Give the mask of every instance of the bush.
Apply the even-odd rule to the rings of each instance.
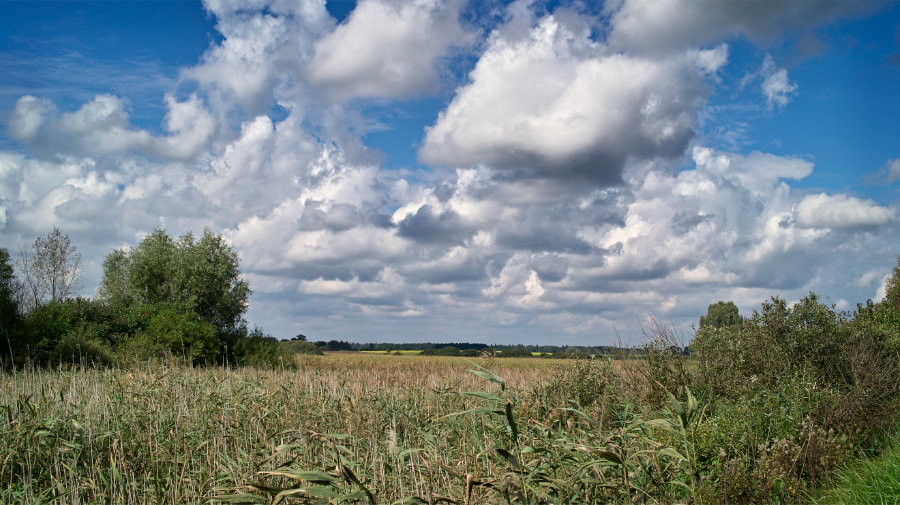
[[[312,355],[324,355],[320,348],[315,344],[311,342],[298,340],[292,340],[288,341],[283,341],[279,343],[289,354]]]
[[[87,326],[82,326],[65,334],[56,345],[52,353],[52,362],[60,364],[72,364],[82,366],[107,366],[114,365],[117,361],[115,355],[108,345],[94,335],[91,328]]]
[[[245,366],[259,368],[294,368],[293,355],[273,337],[265,334],[260,329],[256,328],[242,338],[236,340],[234,348],[235,363],[239,366]]]
[[[209,323],[199,320],[195,315],[179,311],[170,307],[159,308],[151,317],[146,330],[145,337],[172,355],[193,364],[215,363],[222,351],[221,346],[214,327]]]

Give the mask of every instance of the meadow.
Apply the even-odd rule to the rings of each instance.
[[[4,373],[0,390],[0,502],[89,504],[262,503],[753,503],[842,502],[835,483],[861,457],[890,457],[890,429],[866,432],[865,437],[825,427],[820,414],[827,395],[799,377],[772,389],[753,379],[757,394],[732,401],[685,387],[701,388],[705,361],[670,353],[661,345],[641,359],[611,360],[605,357],[584,360],[467,358],[350,353],[295,357],[294,367],[273,369],[197,367],[151,362],[129,368],[58,367],[54,369],[27,368]],[[876,486],[871,503],[894,503],[887,485]]]

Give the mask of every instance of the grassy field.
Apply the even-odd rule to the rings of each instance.
[[[472,398],[447,393],[483,389],[485,381],[468,371],[476,361],[503,375],[511,388],[524,390],[543,383],[567,363],[510,359],[497,361],[431,357],[342,354],[299,357],[299,370],[276,371],[173,368],[156,365],[134,370],[31,370],[3,376],[0,396],[0,502],[9,503],[204,503],[211,497],[261,479],[255,472],[291,460],[302,461],[305,468],[321,470],[335,467],[330,438],[319,434],[340,433],[341,453],[378,493],[380,503],[461,486],[435,464],[457,465],[498,435],[499,431],[476,416],[442,417],[473,406]],[[265,464],[282,444],[299,443]]]
[[[724,499],[720,479],[733,477],[745,458],[756,458],[752,476],[766,487],[770,503],[815,498],[803,474],[778,467],[775,458],[791,454],[792,445],[779,454],[774,444],[742,454],[729,431],[740,432],[733,425],[754,421],[737,417],[739,410],[711,409],[682,388],[676,398],[656,398],[644,361],[464,358],[340,353],[323,356],[298,356],[297,370],[203,369],[149,365],[135,369],[68,369],[19,371],[0,376],[0,503],[104,503],[145,504],[206,503],[214,499],[237,503],[538,503],[720,503]],[[832,435],[801,432],[799,448],[808,451],[802,437],[832,440]],[[789,463],[802,466],[800,455]]]

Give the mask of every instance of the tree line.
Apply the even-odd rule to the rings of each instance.
[[[75,363],[110,364],[151,359],[173,359],[192,364],[257,365],[290,364],[288,352],[276,340],[259,329],[249,329],[244,317],[251,292],[239,269],[239,258],[223,237],[206,229],[199,238],[189,233],[176,238],[159,228],[130,248],[112,250],[104,257],[102,282],[94,298],[77,297],[82,270],[81,256],[67,235],[55,228],[48,235],[37,239],[13,261],[8,250],[0,247],[0,333],[5,349],[0,354],[8,365]]]

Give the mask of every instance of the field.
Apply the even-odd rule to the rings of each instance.
[[[653,365],[652,360],[582,360],[465,358],[339,353],[325,356],[298,356],[297,370],[194,368],[156,364],[130,369],[67,369],[18,371],[0,376],[0,503],[207,503],[212,499],[236,503],[359,503],[626,503],[721,502],[727,490],[709,476],[731,476],[743,456],[736,447],[716,445],[736,439],[712,412],[682,387],[677,398],[659,398],[647,381],[651,367],[677,372],[678,364]],[[822,465],[795,472],[776,466],[774,445],[746,457],[763,458],[769,473],[754,473],[772,503],[814,499],[822,479],[809,486],[808,471],[831,470]],[[823,459],[849,453],[829,446],[837,437],[808,430],[798,436],[817,438]],[[803,467],[802,457],[790,463]]]

